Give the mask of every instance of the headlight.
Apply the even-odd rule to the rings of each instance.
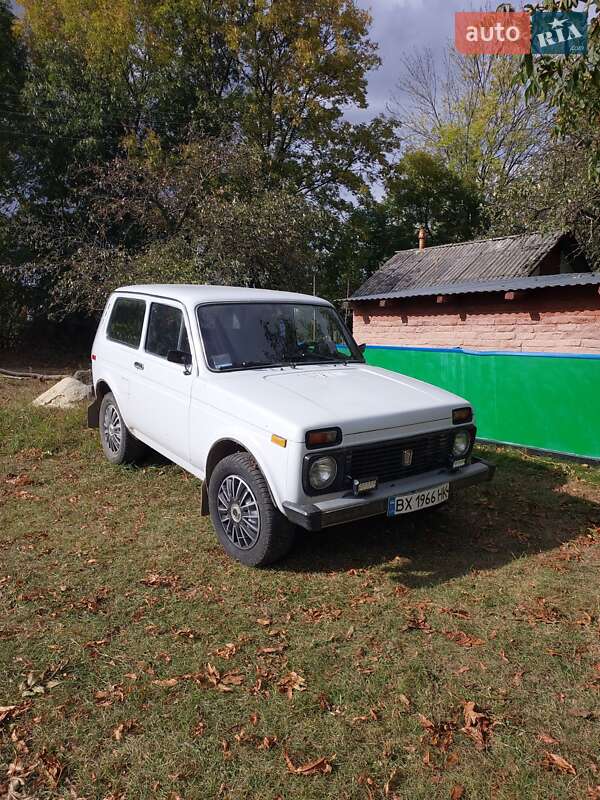
[[[471,434],[466,430],[462,430],[455,433],[453,448],[453,456],[456,458],[460,458],[466,455],[471,445]]]
[[[308,479],[311,487],[316,490],[322,490],[327,488],[334,483],[337,473],[337,463],[335,459],[329,456],[325,456],[314,460],[310,465],[308,473]]]

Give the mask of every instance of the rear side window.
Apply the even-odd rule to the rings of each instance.
[[[176,350],[191,353],[182,310],[175,307],[157,303],[151,304],[145,347],[146,351],[155,355],[166,358],[169,351]]]
[[[139,348],[145,313],[146,301],[129,298],[118,298],[113,307],[107,329],[107,337],[112,340],[135,348]]]

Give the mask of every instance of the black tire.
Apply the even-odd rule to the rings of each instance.
[[[208,490],[210,516],[218,538],[226,552],[235,559],[248,566],[261,567],[272,563],[280,559],[288,553],[294,542],[296,529],[281,513],[273,503],[267,483],[253,457],[249,453],[241,452],[226,457],[217,464],[210,478]],[[245,493],[241,504],[237,503],[237,495],[227,507],[225,499],[227,490],[232,486],[239,487],[242,482],[241,492],[249,491],[251,499]],[[240,507],[249,505],[252,511],[250,517],[237,525],[232,520],[235,503]],[[231,517],[228,531],[220,515],[224,508],[228,508]],[[256,530],[248,525],[256,526]]]
[[[99,419],[100,439],[105,456],[113,464],[133,463],[141,459],[145,451],[145,445],[135,438],[126,426],[115,398],[111,391],[104,395],[100,406]]]

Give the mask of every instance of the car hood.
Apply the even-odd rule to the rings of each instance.
[[[452,409],[467,404],[465,400],[442,389],[406,376],[380,368],[359,364],[322,366],[305,366],[265,370],[252,370],[222,374],[214,381],[228,394],[236,395],[227,403],[228,411],[248,409],[247,419],[271,432],[295,441],[303,441],[306,430],[336,426],[340,427],[344,435],[348,435],[438,421],[452,423]]]

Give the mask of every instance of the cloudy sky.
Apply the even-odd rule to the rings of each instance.
[[[399,58],[401,54],[427,47],[441,53],[448,41],[454,39],[454,12],[470,10],[474,7],[470,0],[358,0],[359,5],[364,8],[370,10],[373,20],[371,28],[371,39],[378,43],[382,66],[369,75],[369,106],[367,110],[349,111],[348,116],[354,120],[365,120],[384,110],[393,93],[399,74]],[[484,7],[486,2],[482,2],[475,7]]]

